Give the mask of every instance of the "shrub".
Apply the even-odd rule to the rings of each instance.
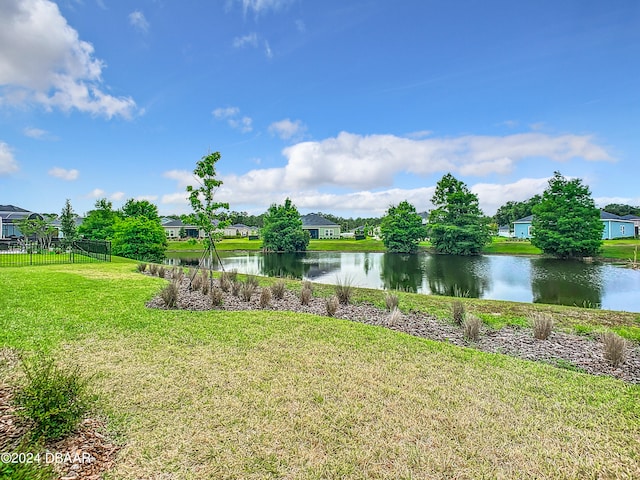
[[[312,292],[312,294],[314,290],[312,282],[308,280],[304,280],[302,283],[302,288],[306,288]]]
[[[266,308],[270,305],[272,297],[271,290],[268,288],[263,288],[261,291],[259,304],[260,302],[260,308]]]
[[[385,303],[387,311],[391,312],[395,309],[397,309],[399,303],[399,299],[398,296],[389,292],[385,292]]]
[[[254,288],[255,289],[259,286],[259,282],[256,276],[254,275],[247,275],[245,279],[245,283],[248,284],[252,285]]]
[[[402,312],[396,307],[394,307],[391,312],[388,319],[388,324],[391,326],[396,326],[400,324],[402,320]]]
[[[209,280],[210,279],[205,279],[202,281],[201,290],[202,292],[205,296],[209,294],[211,283]]]
[[[146,271],[147,267],[147,263],[138,263],[137,268],[138,272],[143,273]]]
[[[210,295],[212,306],[221,306],[223,303],[223,292],[220,288],[214,287],[210,290]]]
[[[228,292],[231,288],[232,283],[228,276],[227,274],[226,276],[226,272],[223,272],[220,277],[219,282],[220,287],[223,292]]]
[[[608,363],[615,368],[622,364],[626,359],[627,343],[625,339],[613,332],[607,332],[602,335],[602,337],[604,352],[604,357],[608,362]]]
[[[302,288],[300,295],[301,304],[304,305],[309,305],[310,302],[313,295],[311,290],[307,288]]]
[[[282,280],[278,280],[273,284],[271,286],[271,292],[274,298],[279,299],[279,300],[283,298],[286,291],[286,285],[284,281]]]
[[[335,291],[340,303],[346,305],[350,303],[354,291],[350,280],[347,278],[343,280],[338,279],[335,287]]]
[[[159,266],[157,271],[158,277],[163,278],[164,278],[166,274],[166,270],[164,266]]]
[[[189,287],[191,291],[197,291],[201,289],[202,287],[202,278],[201,276],[196,274],[195,276],[191,277],[191,281]]]
[[[482,323],[480,319],[474,315],[467,315],[463,323],[463,334],[465,339],[469,341],[477,341],[479,337],[480,329]]]
[[[233,296],[237,297],[240,295],[240,291],[243,284],[237,280],[233,280],[232,282],[231,280],[231,292]]]
[[[160,267],[156,264],[150,264],[149,267],[149,271],[151,275],[157,275],[158,271],[158,267]]]
[[[464,305],[461,301],[457,300],[452,303],[452,317],[455,324],[459,326],[462,326],[465,319],[465,309]]]
[[[334,295],[328,298],[327,298],[325,302],[327,314],[328,316],[333,317],[337,311],[339,306],[339,299]]]
[[[165,304],[166,308],[174,308],[177,304],[179,293],[178,285],[174,282],[170,282],[160,293],[160,296]]]
[[[542,313],[534,313],[533,315],[532,322],[533,334],[536,339],[545,340],[550,336],[554,324],[553,319],[550,315]]]
[[[75,429],[91,406],[92,399],[87,392],[87,388],[90,378],[82,376],[79,367],[65,368],[57,366],[51,357],[40,354],[23,363],[26,382],[18,391],[14,399],[14,404],[18,407],[17,414],[33,421],[33,428],[31,434],[34,440],[55,440],[65,437]]]
[[[172,278],[176,280],[177,282],[181,282],[184,277],[184,271],[182,268],[178,267],[175,267],[172,273]]]
[[[254,283],[243,282],[243,283],[239,284],[241,285],[240,290],[240,295],[242,299],[246,302],[250,301],[252,296],[256,289],[256,287]]]

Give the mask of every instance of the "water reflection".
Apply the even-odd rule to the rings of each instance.
[[[258,257],[260,271],[258,272],[262,275],[274,277],[282,277],[302,279],[309,270],[312,266],[304,261],[305,257],[305,253],[294,253],[290,254],[276,253],[268,253]]]
[[[381,277],[385,289],[390,289],[401,290],[416,293],[422,285],[423,278],[424,274],[422,262],[423,257],[419,254],[403,254],[383,253],[381,260]]]
[[[534,303],[540,303],[566,305],[575,305],[583,307],[599,308],[602,303],[603,277],[602,266],[575,261],[559,261],[551,259],[531,259],[531,285]]]
[[[430,255],[424,263],[424,268],[431,293],[448,296],[463,296],[477,298],[482,298],[491,285],[489,262],[488,257],[480,256],[467,257],[448,255]]]

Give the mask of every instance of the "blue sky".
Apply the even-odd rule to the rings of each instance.
[[[97,198],[109,198],[117,208],[129,198],[147,199],[157,204],[162,214],[189,213],[185,192],[196,162],[209,151],[221,151],[218,173],[224,183],[217,196],[234,210],[260,213],[289,196],[303,213],[320,211],[345,216],[382,215],[388,206],[407,199],[420,211],[428,210],[437,180],[450,171],[478,194],[482,208],[489,215],[509,200],[523,200],[543,191],[554,171],[585,180],[599,205],[614,202],[640,205],[640,1],[523,1],[273,0],[172,1],[168,0],[3,0],[0,4],[0,204],[12,204],[38,212],[60,212],[67,197],[80,215],[92,207]]]

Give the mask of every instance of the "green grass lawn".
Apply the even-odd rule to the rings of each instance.
[[[270,311],[248,312],[204,312],[148,310],[144,305],[167,281],[137,274],[134,263],[119,261],[109,264],[0,268],[0,285],[12,285],[0,294],[0,348],[15,348],[27,352],[45,350],[95,376],[93,386],[110,421],[125,443],[111,478],[227,478],[358,479],[381,478],[637,478],[640,474],[640,387],[617,381],[422,339],[378,327],[312,315]],[[582,317],[583,324],[632,325],[638,320],[629,314],[590,310],[547,307],[567,319]],[[519,315],[518,309],[547,309],[539,306],[464,299],[469,310],[499,318]],[[402,293],[402,308],[431,309],[443,315],[447,299]],[[383,292],[361,290],[356,299],[381,303]],[[16,374],[0,362],[0,384]],[[288,281],[289,288],[299,288],[299,282]]]

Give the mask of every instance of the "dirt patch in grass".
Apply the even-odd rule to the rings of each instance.
[[[474,342],[466,340],[462,328],[422,312],[412,312],[392,317],[389,312],[368,303],[355,304],[340,305],[334,317],[383,327],[421,337],[474,348],[487,352],[507,354],[528,360],[545,362],[555,366],[597,375],[609,375],[631,383],[640,383],[640,347],[636,344],[629,344],[626,362],[614,368],[607,362],[600,339],[590,339],[583,336],[553,331],[547,340],[535,339],[531,328],[504,327],[498,330],[483,326],[478,340]],[[250,300],[246,301],[230,292],[223,292],[223,306],[212,306],[211,297],[189,289],[189,280],[186,276],[178,285],[179,294],[176,308],[188,310],[264,310],[287,311],[327,316],[326,298],[322,297],[312,297],[308,305],[303,305],[297,292],[287,290],[282,300],[274,298],[265,309],[260,306],[260,288],[253,294]],[[146,305],[153,308],[167,309],[165,302],[158,295]],[[219,286],[216,278],[214,287]]]

